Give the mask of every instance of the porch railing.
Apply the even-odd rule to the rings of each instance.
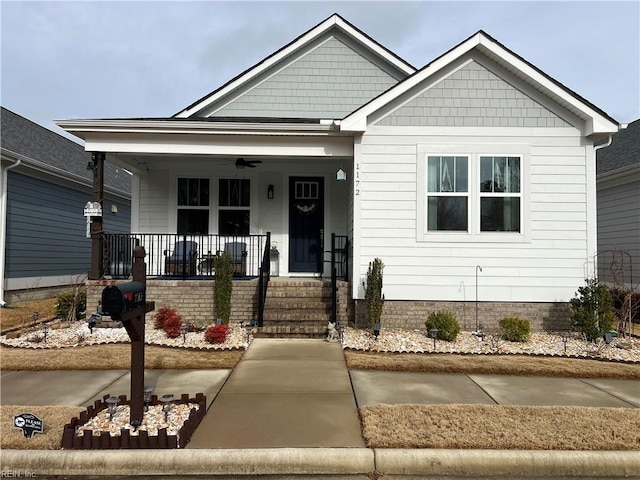
[[[217,235],[130,233],[126,234],[104,234],[102,254],[104,273],[114,278],[126,278],[131,274],[133,248],[138,245],[144,246],[147,254],[145,259],[147,277],[186,278],[203,278],[215,276],[215,257],[225,251],[230,252],[234,260],[234,277],[242,277],[255,278],[260,276],[264,260],[264,252],[269,250],[269,234],[239,236]]]
[[[331,241],[331,277],[332,299],[332,323],[338,322],[338,291],[337,284],[338,278],[348,282],[349,276],[349,249],[350,245],[348,237],[332,234]]]
[[[260,269],[258,288],[258,299],[257,326],[262,327],[264,319],[264,311],[268,287],[270,279],[270,253],[271,249],[270,232],[266,233],[266,240],[264,248],[262,263]]]

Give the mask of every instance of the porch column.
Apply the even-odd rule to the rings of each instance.
[[[90,229],[91,239],[91,267],[87,277],[93,280],[102,279],[104,275],[103,256],[103,217],[91,217],[91,224]],[[100,203],[101,208],[103,207],[104,193],[104,170],[105,152],[92,152],[93,190],[92,201]]]

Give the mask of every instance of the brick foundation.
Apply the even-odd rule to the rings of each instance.
[[[500,320],[505,317],[519,317],[531,321],[531,331],[557,331],[569,329],[571,308],[569,303],[501,302],[478,302],[478,323],[484,325],[486,331],[494,330],[498,328]],[[391,301],[387,300],[384,305],[381,323],[383,328],[423,329],[427,318],[430,313],[440,310],[449,310],[455,314],[462,330],[473,331],[476,327],[476,302],[412,301]],[[366,320],[366,302],[362,300],[355,300],[355,316],[357,326],[368,327]]]
[[[156,307],[169,306],[176,308],[185,321],[191,323],[206,324],[213,323],[216,317],[213,299],[214,280],[147,280],[147,299],[156,302]],[[532,331],[556,331],[568,329],[570,324],[570,303],[498,302],[478,302],[478,323],[483,324],[487,331],[497,329],[499,320],[507,316],[516,316],[530,321]],[[455,313],[462,330],[474,331],[476,323],[475,317],[476,309],[475,302],[399,301],[391,301],[387,300],[384,305],[381,326],[389,328],[423,329],[427,316],[432,312],[445,309]],[[258,280],[235,280],[233,284],[231,320],[249,322],[257,312],[258,298]],[[343,323],[353,323],[362,327],[368,326],[366,319],[366,305],[364,300],[351,300],[352,290],[350,283],[338,281],[338,320]],[[87,280],[87,314],[95,312],[105,286],[123,282],[116,280]],[[270,296],[267,292],[267,303]]]

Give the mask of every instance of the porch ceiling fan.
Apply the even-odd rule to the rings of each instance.
[[[246,160],[243,158],[237,158],[235,164],[236,168],[240,169],[247,168],[255,168],[257,164],[262,163],[262,160]]]

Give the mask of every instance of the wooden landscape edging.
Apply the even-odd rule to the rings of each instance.
[[[192,408],[188,418],[180,429],[179,435],[168,435],[166,428],[158,430],[158,436],[149,435],[147,431],[140,430],[137,435],[131,435],[130,429],[121,429],[119,435],[111,436],[109,432],[103,432],[99,435],[94,435],[92,430],[85,430],[82,436],[76,436],[76,428],[84,424],[99,412],[107,408],[105,401],[110,395],[105,395],[102,400],[98,400],[64,426],[61,444],[62,449],[163,449],[184,448],[187,444],[206,413],[206,396],[202,393],[197,393],[194,398],[189,398],[189,394],[182,394],[179,403],[195,403],[199,404],[199,409]],[[125,395],[121,395],[119,405],[129,405],[130,402]],[[152,395],[151,405],[155,406],[160,403],[156,395]]]

